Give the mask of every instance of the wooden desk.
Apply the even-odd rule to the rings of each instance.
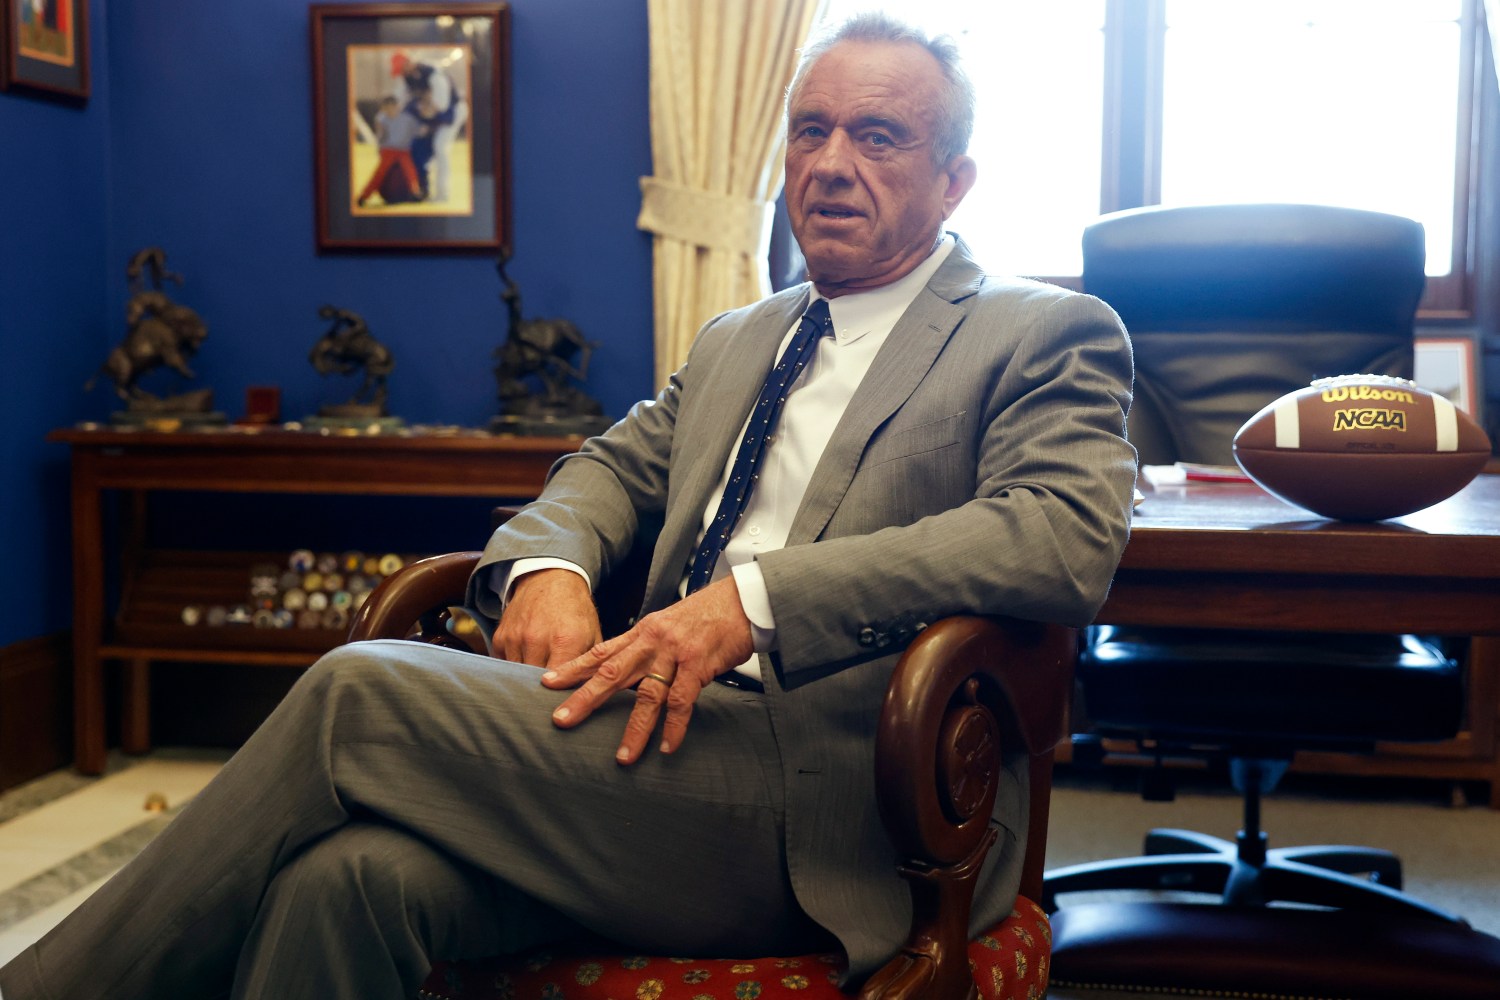
[[[100,774],[106,761],[103,661],[116,658],[124,663],[124,721],[121,740],[126,751],[141,752],[149,746],[149,664],[152,659],[303,666],[342,640],[342,635],[322,630],[210,629],[181,626],[168,608],[148,608],[147,594],[161,590],[164,578],[183,579],[193,586],[214,586],[227,572],[243,587],[248,553],[165,553],[149,549],[145,535],[146,497],[153,491],[520,498],[536,496],[553,461],[579,444],[572,439],[500,438],[480,434],[344,436],[271,429],[250,432],[239,428],[164,433],[103,428],[58,430],[47,439],[70,445],[74,588],[73,632],[76,766],[85,773]],[[104,492],[123,491],[127,502],[123,544],[121,607],[111,620],[105,609]]]
[[[1496,733],[1500,708],[1500,476],[1482,475],[1456,496],[1434,507],[1402,518],[1369,524],[1327,521],[1279,501],[1252,485],[1203,483],[1147,489],[1109,597],[1097,620],[1103,623],[1330,631],[1403,632],[1474,637],[1469,647],[1469,726],[1457,739],[1434,745],[1383,744],[1375,756],[1299,753],[1295,767],[1308,771],[1430,777],[1489,781],[1491,807],[1500,808],[1500,743]]]

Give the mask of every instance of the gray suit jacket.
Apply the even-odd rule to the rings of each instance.
[[[786,856],[800,904],[846,946],[852,978],[864,977],[900,947],[911,908],[876,811],[872,762],[875,723],[895,656],[926,623],[954,613],[994,613],[1082,626],[1101,605],[1127,537],[1136,456],[1124,437],[1132,374],[1129,343],[1115,313],[1098,300],[1040,283],[985,277],[961,241],[892,331],[851,401],[812,477],[785,548],[759,557],[776,622],[778,650],[762,662],[786,787]],[[802,285],[714,319],[700,331],[686,363],[655,400],[640,403],[617,425],[556,465],[541,499],[495,534],[475,581],[488,579],[487,564],[537,554],[571,559],[599,580],[625,557],[644,516],[664,519],[648,579],[645,612],[673,602],[708,500],[783,336],[805,307],[809,289]],[[981,877],[973,921],[976,931],[1004,917],[1014,900],[1026,829],[1025,761],[1012,761],[993,816],[1003,833]],[[470,604],[494,614],[494,594],[471,583]]]

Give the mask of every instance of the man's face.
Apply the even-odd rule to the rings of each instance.
[[[807,261],[809,277],[828,296],[889,284],[913,270],[932,250],[943,222],[974,183],[974,163],[965,156],[955,156],[946,164],[935,164],[932,154],[935,108],[944,83],[941,68],[932,56],[916,44],[848,41],[836,44],[813,64],[789,102],[786,165],[786,196],[792,230]]]

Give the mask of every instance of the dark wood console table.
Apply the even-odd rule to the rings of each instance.
[[[122,744],[127,753],[149,749],[149,663],[154,660],[305,666],[344,639],[341,633],[324,629],[211,628],[181,624],[182,595],[246,587],[244,572],[254,553],[174,552],[150,549],[145,534],[147,497],[153,491],[504,498],[535,497],[552,462],[578,445],[578,439],[505,438],[473,433],[441,434],[326,435],[293,430],[232,428],[169,432],[84,428],[55,431],[47,438],[71,447],[74,698],[76,765],[82,773],[99,774],[105,766],[106,741],[103,663],[113,659],[124,664]],[[114,616],[107,613],[103,516],[106,491],[120,491],[126,504],[121,563],[121,602]]]

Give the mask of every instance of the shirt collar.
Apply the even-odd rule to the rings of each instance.
[[[944,232],[930,255],[910,273],[890,284],[867,290],[848,294],[829,300],[835,342],[841,345],[853,342],[876,330],[889,330],[909,306],[956,245],[952,235]],[[810,303],[821,297],[814,286]]]

